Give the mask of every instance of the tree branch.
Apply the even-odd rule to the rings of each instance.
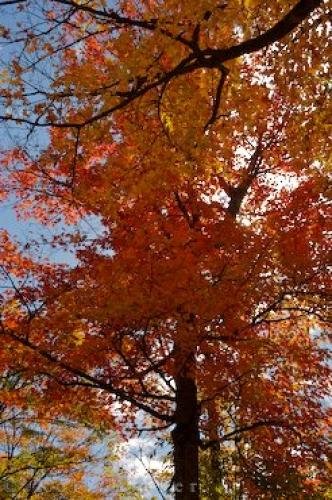
[[[78,128],[83,127],[105,118],[143,96],[150,91],[161,86],[182,75],[189,74],[198,69],[211,68],[220,69],[225,62],[230,61],[244,55],[258,51],[280,40],[290,33],[308,17],[312,11],[322,4],[324,0],[300,0],[286,15],[271,28],[261,35],[225,49],[206,49],[202,50],[195,44],[191,44],[192,51],[173,68],[167,72],[157,74],[152,81],[147,79],[146,75],[137,77],[138,80],[145,82],[141,86],[128,89],[120,94],[115,94],[121,99],[116,104],[105,110],[92,116],[81,122],[38,122],[23,118],[19,118],[12,115],[0,115],[0,120],[12,121],[18,123],[24,123],[41,127],[51,127],[69,128],[73,127]],[[69,0],[55,0],[55,2],[73,7],[78,10],[87,11],[94,15],[108,18],[119,24],[154,30],[158,28],[158,19],[144,20],[136,20],[121,16],[114,11],[96,10],[86,5],[77,4]],[[219,101],[223,84],[224,75],[219,84]],[[0,6],[7,3],[1,2]],[[215,101],[218,102],[218,94]]]
[[[223,65],[221,65],[220,70],[220,76],[215,95],[214,100],[211,116],[204,127],[204,131],[207,131],[209,127],[215,123],[219,117],[218,114],[219,109],[220,105],[222,92],[229,70]]]
[[[288,428],[292,429],[294,427],[289,424],[281,420],[268,420],[264,421],[258,421],[251,424],[246,425],[224,435],[218,440],[212,440],[205,442],[200,443],[200,447],[205,450],[213,446],[218,443],[234,438],[237,435],[243,432],[247,432],[254,429],[267,426],[274,427],[281,427]]]
[[[254,38],[245,41],[239,44],[226,49],[208,49],[202,53],[210,56],[216,62],[222,63],[235,58],[258,51],[282,39],[289,34],[307,18],[318,7],[323,4],[323,0],[300,0],[282,19],[264,33]]]
[[[134,395],[129,394],[125,391],[115,387],[109,382],[105,382],[96,377],[89,374],[78,368],[71,366],[65,362],[58,359],[56,356],[34,344],[26,338],[22,338],[14,332],[6,329],[2,325],[3,334],[14,340],[24,346],[35,352],[52,364],[66,371],[66,372],[79,378],[85,380],[94,385],[119,398],[120,400],[129,402],[138,408],[146,412],[160,420],[164,420],[168,422],[173,422],[173,417],[170,415],[161,414],[156,410],[138,400]],[[79,381],[76,385],[80,385]],[[152,394],[150,398],[154,398]]]

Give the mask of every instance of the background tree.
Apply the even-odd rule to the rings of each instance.
[[[46,414],[41,415],[34,396],[39,388],[26,383],[20,373],[7,373],[1,377],[1,397],[7,403],[1,402],[0,437],[0,499],[48,499],[52,498],[68,500],[82,497],[87,500],[106,498],[142,498],[136,489],[127,483],[124,472],[120,471],[115,438],[105,434],[102,430],[94,428],[86,422],[82,423],[71,421],[65,418],[54,418]]]
[[[138,426],[135,412],[142,410],[148,417],[147,429],[173,428],[175,498],[198,498],[199,445],[204,449],[231,441],[238,452],[242,438],[250,446],[240,465],[247,490],[264,498],[267,478],[279,489],[288,488],[280,479],[271,451],[280,442],[280,465],[289,477],[294,471],[310,494],[305,471],[314,466],[316,481],[325,481],[326,446],[324,429],[327,364],[323,341],[327,331],[326,304],[328,296],[327,185],[326,112],[322,110],[327,94],[326,2],[317,1],[281,2],[180,2],[120,2],[114,7],[92,1],[80,6],[70,1],[50,1],[42,6],[38,23],[33,26],[24,12],[36,4],[17,1],[23,20],[18,34],[3,28],[8,43],[23,44],[23,51],[12,60],[11,70],[3,77],[3,121],[22,125],[17,147],[4,151],[2,162],[3,194],[15,191],[20,214],[36,217],[45,224],[63,220],[70,222],[88,214],[98,219],[102,232],[92,240],[80,232],[64,234],[52,242],[73,249],[78,263],[71,268],[38,262],[33,245],[23,254],[4,234],[3,278],[11,287],[4,295],[2,334],[5,342],[1,360],[4,366],[14,364],[31,377],[42,375],[44,396],[60,404],[62,412],[75,412],[74,404],[89,402],[87,410],[98,422],[104,419],[121,429]],[[35,131],[50,127],[47,140]],[[113,406],[121,402],[121,416]],[[12,349],[19,349],[14,361],[11,356]]]

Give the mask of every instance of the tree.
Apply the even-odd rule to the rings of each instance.
[[[326,498],[324,485],[328,484],[328,472],[326,468],[326,458],[322,453],[319,443],[313,441],[310,446],[306,446],[306,460],[299,451],[302,433],[297,434],[295,428],[293,435],[265,426],[260,426],[258,421],[256,427],[256,432],[244,432],[235,436],[235,440],[215,440],[203,454],[201,461],[200,475],[201,485],[201,498],[206,499],[233,498],[306,498],[321,499]],[[224,426],[226,421],[231,430],[237,418],[235,409],[226,405],[218,411],[223,413]],[[256,398],[268,397],[263,388],[255,386]],[[238,412],[242,410],[239,399],[237,403]],[[248,384],[245,388],[251,391],[252,387]]]
[[[327,365],[323,339],[328,329],[326,307],[328,298],[327,181],[327,82],[328,60],[326,3],[318,0],[301,0],[297,2],[234,1],[162,1],[119,2],[115,7],[98,1],[80,4],[67,0],[43,2],[36,25],[25,26],[34,3],[17,0],[21,25],[18,33],[2,28],[7,43],[24,44],[3,79],[3,122],[20,125],[19,143],[2,153],[2,193],[15,192],[19,214],[37,217],[42,223],[71,222],[92,214],[102,229],[94,239],[80,230],[57,236],[52,243],[73,250],[78,264],[70,267],[37,261],[35,246],[20,251],[5,233],[2,272],[7,286],[2,313],[3,365],[19,367],[29,377],[42,376],[44,396],[60,405],[63,412],[76,412],[75,405],[86,403],[93,418],[121,428],[138,428],[137,410],[146,414],[145,432],[172,428],[175,499],[199,499],[199,448],[212,449],[233,442],[232,448],[238,453],[245,490],[269,499],[268,480],[279,490],[287,488],[278,475],[280,469],[296,479],[303,491],[311,495],[310,471],[315,471],[311,479],[324,484],[326,463],[325,398]],[[47,139],[37,132],[49,128]],[[13,348],[19,350],[14,361],[11,355]],[[278,449],[278,464],[271,454]]]
[[[120,498],[125,494],[132,498],[142,498],[134,487],[129,486],[123,473],[117,470],[116,464],[119,460],[116,451],[116,439],[109,437],[100,429],[94,428],[86,422],[76,422],[63,418],[53,418],[49,415],[41,414],[41,406],[33,403],[35,388],[23,380],[20,373],[5,373],[1,378],[1,392],[2,400],[0,408],[0,497],[4,499],[48,499],[52,498],[68,500],[82,496],[88,500],[107,498]],[[15,397],[20,390],[20,398]],[[86,487],[87,480],[91,487]]]

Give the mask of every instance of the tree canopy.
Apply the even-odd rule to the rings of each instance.
[[[1,148],[0,194],[4,201],[10,197],[21,219],[35,218],[45,227],[65,226],[47,244],[72,251],[76,261],[65,265],[41,257],[43,243],[33,240],[22,245],[3,229],[0,262],[3,281],[0,360],[3,369],[19,370],[37,390],[41,412],[88,418],[123,432],[172,433],[174,470],[173,486],[175,499],[199,499],[199,470],[207,456],[216,474],[215,486],[244,498],[282,498],[289,494],[319,498],[327,483],[327,351],[329,283],[328,193],[328,71],[328,2],[316,0],[285,1],[245,0],[183,0],[91,1],[51,0],[43,2],[13,0],[0,2],[1,9],[12,21],[0,29],[7,54],[1,78],[1,121],[8,134]],[[78,222],[91,217],[98,228],[95,234],[81,230]]]

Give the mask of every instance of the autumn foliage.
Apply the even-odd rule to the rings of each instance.
[[[35,388],[41,415],[46,411],[76,419],[84,417],[125,434],[138,432],[144,417],[144,433],[170,432],[173,441],[174,477],[172,485],[176,499],[226,498],[324,498],[328,475],[327,422],[328,407],[327,314],[330,279],[328,272],[328,148],[327,74],[329,69],[327,37],[327,2],[317,0],[283,1],[121,1],[117,2],[49,0],[40,7],[34,1],[13,2],[20,28],[1,28],[6,46],[15,47],[1,82],[2,124],[19,129],[15,145],[5,139],[1,156],[0,196],[5,200],[10,195],[21,219],[35,218],[48,229],[48,240],[15,243],[8,232],[1,232],[0,264],[3,282],[0,357],[2,370],[18,370]],[[73,254],[68,264],[57,264],[40,253],[46,244]],[[31,25],[30,9],[39,9],[40,24]]]

